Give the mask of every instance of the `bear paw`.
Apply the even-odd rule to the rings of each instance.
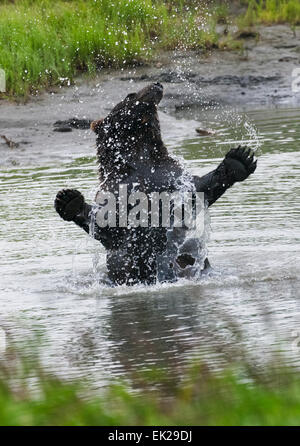
[[[72,221],[76,215],[80,214],[83,209],[84,205],[84,198],[82,194],[78,191],[73,189],[63,189],[57,193],[54,204],[55,209],[62,218],[67,221]]]
[[[254,161],[254,154],[250,148],[244,147],[238,146],[238,147],[229,151],[225,156],[224,163],[233,181],[236,182],[244,181],[251,174],[256,170],[257,160]]]

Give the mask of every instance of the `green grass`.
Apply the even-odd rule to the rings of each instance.
[[[50,0],[16,0],[12,2],[0,0],[0,68],[5,69],[7,89],[6,95],[24,97],[54,85],[70,84],[78,73],[85,72],[92,76],[99,68],[109,66],[117,67],[149,60],[153,55],[153,51],[158,48],[171,49],[178,47],[191,48],[207,48],[217,44],[217,36],[214,30],[215,24],[223,10],[213,9],[209,16],[201,10],[192,6],[193,2],[170,1],[166,2],[151,0],[96,0],[92,1],[76,0],[61,0],[54,2]]]
[[[246,13],[243,19],[244,25],[251,26],[257,24],[257,23],[272,24],[288,23],[292,25],[300,25],[300,4],[299,0],[248,0],[248,8]]]
[[[208,371],[207,367],[193,366],[183,383],[172,389],[168,388],[168,400],[164,399],[162,391],[148,391],[154,381],[163,383],[163,377],[159,374],[153,374],[151,383],[148,377],[144,384],[145,390],[137,392],[123,385],[112,385],[104,393],[102,397],[94,396],[90,387],[81,383],[67,383],[46,373],[41,367],[35,367],[31,365],[14,371],[6,365],[0,367],[0,425],[33,425],[37,426],[50,425],[109,425],[113,426],[134,425],[298,425],[300,418],[300,378],[286,370],[276,371],[271,367],[263,377],[255,374],[246,382],[238,368],[217,375]],[[35,377],[35,392],[32,388],[32,377]]]
[[[50,0],[0,0],[0,68],[5,70],[7,92],[0,97],[26,98],[31,94],[36,95],[43,89],[59,85],[70,85],[76,75],[85,72],[90,76],[94,75],[100,68],[109,66],[119,68],[129,64],[138,64],[150,61],[158,50],[171,50],[176,48],[204,50],[212,48],[241,50],[243,45],[230,35],[225,40],[216,33],[216,23],[229,24],[231,20],[226,4],[216,1],[208,7],[205,1],[159,0],[92,0],[59,0],[54,2]],[[238,21],[240,27],[251,26],[258,23],[289,23],[294,26],[300,23],[300,0],[247,0],[247,12],[241,16],[232,19]],[[240,2],[245,5],[245,0]]]

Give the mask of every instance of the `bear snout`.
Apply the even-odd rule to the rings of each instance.
[[[158,88],[162,90],[163,90],[163,85],[161,83],[157,82],[156,81],[153,85],[153,86]]]
[[[136,100],[146,103],[153,103],[157,106],[161,100],[163,96],[163,85],[158,82],[149,85],[144,88],[137,93]]]

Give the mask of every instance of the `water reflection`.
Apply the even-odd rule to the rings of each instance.
[[[19,153],[27,167],[5,167],[0,172],[0,259],[1,269],[0,292],[0,325],[6,329],[10,339],[23,346],[23,341],[34,334],[43,337],[38,346],[45,364],[65,377],[90,377],[98,388],[114,377],[128,377],[138,370],[158,366],[164,368],[169,380],[178,378],[186,364],[199,355],[217,369],[227,361],[238,360],[243,349],[247,349],[256,362],[265,361],[272,350],[282,348],[290,365],[300,366],[300,353],[293,348],[294,332],[300,331],[299,216],[300,113],[295,109],[248,111],[248,119],[253,120],[258,129],[261,146],[257,172],[245,183],[234,186],[211,210],[211,230],[208,256],[215,269],[215,274],[199,283],[183,282],[161,286],[111,289],[98,284],[94,275],[94,254],[101,251],[98,263],[98,273],[103,274],[105,254],[97,242],[87,239],[79,229],[58,219],[52,206],[56,191],[62,187],[75,187],[83,191],[88,199],[92,199],[97,179],[95,160],[91,155],[91,146],[72,148],[61,154],[58,163],[47,153],[40,166],[32,167],[25,153]],[[185,158],[187,166],[194,173],[200,175],[214,167],[237,138],[236,132],[226,121],[220,122],[211,114],[194,110],[192,115],[162,116],[162,126],[167,144],[174,153]],[[217,128],[218,134],[212,137],[198,137],[193,131],[199,122],[208,127]],[[31,358],[31,348],[24,347],[23,351]]]

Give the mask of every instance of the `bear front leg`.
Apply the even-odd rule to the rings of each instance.
[[[204,192],[206,201],[208,206],[212,205],[215,201],[223,195],[226,190],[236,182],[244,181],[251,174],[255,171],[257,162],[254,158],[254,153],[246,147],[239,147],[230,150],[226,155],[224,159],[218,167],[213,171],[202,177],[194,176],[194,182],[197,192]]]
[[[55,210],[57,211],[61,218],[67,221],[72,221],[89,233],[90,221],[90,215],[92,208],[92,206],[86,203],[84,198],[82,194],[77,190],[73,189],[63,189],[57,193],[54,204]]]

